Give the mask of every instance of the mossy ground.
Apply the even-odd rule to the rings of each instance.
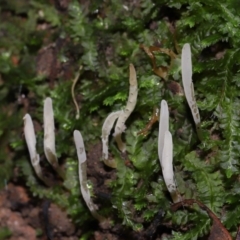
[[[239,7],[236,1],[178,1],[137,1],[114,1],[38,0],[28,1],[0,0],[0,166],[1,186],[5,187],[10,181],[26,187],[34,200],[43,199],[57,204],[68,213],[77,228],[83,229],[80,239],[91,239],[96,234],[110,234],[118,239],[159,239],[198,239],[208,236],[211,223],[209,218],[197,208],[189,212],[185,209],[174,213],[170,212],[171,199],[163,182],[157,152],[158,123],[154,124],[146,136],[137,134],[146,126],[154,110],[163,98],[168,102],[170,113],[170,130],[173,135],[174,145],[174,167],[179,190],[183,197],[197,199],[201,201],[214,211],[231,233],[235,234],[240,217],[238,204],[239,194],[239,146],[240,142],[239,83],[240,36],[238,11]],[[127,154],[121,155],[112,139],[110,143],[110,156],[118,162],[118,169],[110,169],[101,162],[100,136],[102,123],[109,113],[124,108],[128,94],[128,63],[133,63],[136,69],[139,87],[138,100],[135,110],[128,120],[124,139],[127,145]],[[75,128],[82,132],[89,160],[88,165],[89,187],[92,192],[94,201],[99,205],[99,212],[109,219],[110,227],[98,226],[97,222],[93,219],[80,195],[77,168],[77,158],[72,136]],[[56,127],[56,146],[59,162],[65,167],[66,177],[65,181],[60,180],[46,161],[43,152],[43,131],[42,127],[43,100],[47,97],[52,97]],[[202,140],[199,140],[188,105],[181,89],[180,53],[182,45],[187,42],[191,44],[196,97],[202,121],[200,128]],[[57,184],[52,188],[46,188],[36,177],[31,166],[22,131],[23,125],[22,117],[28,112],[32,116],[38,140],[37,147],[45,174]],[[167,77],[163,79],[154,74],[151,60],[139,45],[159,47],[172,50],[177,56],[173,59],[162,53],[156,54],[156,63],[158,68],[167,72]],[[80,107],[80,118],[76,120],[76,110],[72,100],[71,87],[81,65],[82,67],[79,79],[74,90],[77,101]]]

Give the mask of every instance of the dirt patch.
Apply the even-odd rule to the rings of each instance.
[[[108,186],[108,185],[109,180],[113,180],[116,176],[115,172],[116,170],[108,167],[104,165],[105,164],[101,161],[102,151],[101,143],[100,142],[90,147],[92,148],[88,151],[87,158],[87,171],[88,179],[93,183],[94,187],[94,191],[96,195],[100,198],[104,198],[109,199],[111,196],[111,190]]]
[[[5,228],[9,230],[11,235],[8,239],[11,240],[43,240],[52,239],[50,240],[59,239],[78,240],[82,232],[76,230],[75,225],[71,221],[65,212],[56,205],[50,202],[46,209],[46,202],[47,201],[42,202],[29,196],[28,192],[25,188],[21,186],[17,186],[11,183],[9,183],[0,193],[0,228]],[[46,211],[47,209],[47,217],[46,219]],[[51,236],[47,236],[50,234]]]

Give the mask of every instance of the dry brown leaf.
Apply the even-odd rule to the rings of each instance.
[[[168,72],[172,65],[173,61],[177,56],[172,50],[153,46],[147,47],[142,44],[141,43],[140,48],[142,48],[150,58],[152,62],[153,72],[157,75],[165,80],[167,80]],[[167,66],[157,66],[156,62],[156,58],[154,54],[155,53],[163,53],[169,56],[171,60],[170,65],[166,67]]]

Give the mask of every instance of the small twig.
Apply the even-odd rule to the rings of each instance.
[[[158,121],[159,121],[159,109],[156,107],[154,107],[152,115],[149,121],[145,127],[145,128],[138,132],[137,135],[141,135],[146,136],[151,129],[154,123]]]
[[[152,238],[156,231],[159,225],[161,225],[161,222],[164,216],[165,212],[161,209],[160,209],[154,218],[152,222],[148,228],[146,230],[144,234],[148,239],[152,239]]]
[[[78,104],[75,97],[74,91],[76,84],[79,79],[81,72],[82,68],[82,64],[79,68],[78,72],[74,80],[73,79],[73,83],[71,89],[71,93],[74,104],[75,105],[77,114],[76,115],[76,119],[79,119],[80,115],[80,112]]]
[[[48,240],[52,240],[53,238],[53,233],[52,229],[50,225],[49,213],[49,209],[51,202],[49,200],[45,200],[42,205],[42,212],[44,228],[46,235]]]

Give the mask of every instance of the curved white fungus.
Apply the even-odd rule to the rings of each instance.
[[[200,121],[200,116],[195,97],[194,88],[192,80],[192,66],[191,53],[190,44],[187,43],[183,45],[181,59],[182,79],[183,83],[184,91],[187,101],[192,113],[194,120],[196,126],[199,126],[201,119]]]
[[[55,139],[55,131],[54,116],[52,103],[52,99],[49,97],[47,97],[44,102],[44,111],[43,115],[44,127],[44,152],[46,157],[48,161],[53,167],[58,174],[64,179],[64,174],[58,163],[57,154],[56,156]]]
[[[169,114],[168,105],[166,101],[162,99],[161,104],[160,117],[159,128],[158,149],[158,154],[162,170],[163,176],[165,183],[174,203],[180,201],[180,196],[178,193],[176,185],[174,180],[173,163],[173,149],[172,136],[170,132],[169,131]]]
[[[179,202],[181,199],[179,194],[178,193],[175,181],[173,169],[173,151],[172,136],[170,132],[169,131],[165,131],[164,138],[164,145],[162,155],[162,171],[164,180],[168,190],[171,196],[174,203]]]
[[[32,120],[30,115],[28,114],[26,114],[23,119],[24,121],[24,132],[25,138],[30,156],[32,166],[33,166],[36,173],[39,178],[42,179],[42,172],[40,164],[40,158],[38,152],[37,154],[36,145],[36,137]]]
[[[164,100],[161,101],[160,114],[159,127],[158,146],[158,154],[160,161],[161,164],[162,160],[162,153],[163,149],[164,141],[165,132],[168,131],[169,127],[169,114],[168,105],[166,101]]]
[[[102,147],[103,159],[108,159],[108,139],[112,128],[116,120],[123,111],[121,110],[119,111],[113,112],[108,115],[103,124],[102,129],[102,137],[101,135],[102,141]]]
[[[86,167],[87,169],[86,160],[86,155],[85,148],[82,136],[80,132],[81,131],[75,130],[74,133],[74,140],[77,151],[77,153],[79,164],[79,174],[80,188],[83,198],[91,213],[94,217],[100,221],[102,221],[105,219],[97,213],[97,207],[93,202],[90,195],[90,192],[87,186],[87,176]]]
[[[129,94],[127,104],[125,108],[119,116],[118,120],[116,124],[115,129],[114,136],[117,143],[118,147],[120,151],[124,152],[126,151],[126,147],[121,138],[121,135],[122,133],[125,129],[126,128],[125,123],[128,118],[134,109],[136,105],[138,92],[138,87],[136,73],[135,69],[133,64],[130,64],[129,67],[129,84],[130,82]]]

